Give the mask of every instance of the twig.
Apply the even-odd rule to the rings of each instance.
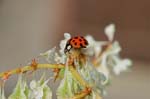
[[[31,66],[23,66],[25,67],[15,69],[8,71],[0,73],[0,78],[6,78],[12,75],[14,74],[21,73],[29,71],[32,71],[33,69],[33,67]],[[36,69],[40,69],[49,68],[60,68],[60,69],[65,67],[65,65],[61,64],[37,64]],[[6,77],[6,76],[7,76],[7,77]]]
[[[69,66],[69,69],[74,77],[78,80],[81,85],[85,87],[90,87],[90,86],[80,75],[76,70],[76,68],[75,70],[73,66]]]

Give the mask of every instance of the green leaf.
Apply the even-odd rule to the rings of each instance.
[[[43,95],[42,99],[52,99],[52,92],[50,88],[49,88],[46,84],[43,89]]]
[[[69,70],[65,70],[65,74],[63,79],[60,84],[57,90],[57,95],[58,97],[56,98],[61,99],[67,99],[74,96],[76,94],[81,91],[81,85],[79,85],[79,83],[73,78],[72,74]]]
[[[4,94],[4,90],[3,86],[0,86],[0,99],[6,99]]]
[[[28,96],[25,96],[29,94],[28,93],[29,90],[27,86],[25,81],[23,79],[21,74],[18,79],[17,85],[16,86],[13,92],[8,98],[9,99],[28,99]]]

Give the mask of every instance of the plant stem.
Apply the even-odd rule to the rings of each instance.
[[[24,73],[22,72],[32,71],[33,69],[33,67],[31,66],[26,66],[19,68],[8,71],[0,73],[0,78],[1,78],[7,74],[11,76],[12,74],[16,74],[20,72]],[[37,64],[37,65],[36,69],[49,68],[63,68],[66,66],[62,64]]]
[[[76,70],[74,67],[70,66],[69,68],[72,74],[79,82],[82,86],[87,87],[91,87],[89,85],[81,76]]]
[[[70,99],[82,99],[88,95],[87,93],[81,93],[77,95],[76,95],[72,98]]]
[[[71,98],[72,99],[84,99],[88,94],[89,96],[89,93],[81,92],[81,93],[76,95]],[[102,98],[99,94],[95,93],[94,99],[102,99]]]
[[[21,73],[29,71],[33,71],[33,67],[31,66],[23,66],[25,67],[18,68],[4,72],[0,73],[0,78],[2,78],[7,74],[10,76],[14,74],[17,74],[23,72]],[[89,86],[82,78],[76,70],[71,66],[69,66],[69,68],[73,75],[79,82],[82,86],[86,87],[90,87]],[[37,69],[51,68],[54,69],[55,68],[59,68],[60,69],[65,67],[65,65],[61,64],[37,64],[36,70]]]

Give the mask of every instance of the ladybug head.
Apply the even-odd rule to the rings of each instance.
[[[65,53],[66,53],[70,51],[72,47],[69,43],[68,41],[65,47],[64,52]]]

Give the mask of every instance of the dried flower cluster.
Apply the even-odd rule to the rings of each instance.
[[[110,80],[110,70],[112,69],[113,72],[118,75],[119,73],[128,69],[128,67],[132,65],[132,62],[128,59],[121,59],[119,55],[121,50],[121,48],[118,42],[114,40],[115,29],[115,25],[113,24],[109,24],[104,30],[105,34],[108,38],[108,41],[97,41],[90,35],[85,36],[85,38],[88,42],[90,44],[86,47],[88,48],[79,49],[75,49],[73,50],[69,53],[64,53],[64,50],[67,42],[71,37],[72,36],[68,33],[64,33],[64,35],[65,39],[60,42],[60,50],[58,51],[57,52],[56,47],[53,48],[44,53],[41,53],[40,56],[45,57],[48,63],[46,64],[38,64],[34,59],[31,64],[31,65],[16,69],[6,72],[0,74],[1,79],[2,77],[3,83],[1,84],[0,93],[0,99],[6,99],[4,93],[4,82],[13,74],[19,74],[18,82],[12,93],[8,98],[9,99],[52,99],[52,92],[51,88],[47,85],[50,80],[50,79],[54,79],[55,83],[59,78],[60,80],[60,84],[57,89],[56,96],[57,94],[57,99],[101,99],[101,98],[106,92],[105,93],[105,88],[108,84]],[[53,69],[54,75],[54,77],[50,76],[47,80],[45,75],[43,75],[39,81],[33,80],[31,81],[29,85],[28,86],[26,79],[23,75],[29,71],[33,71],[32,72],[42,68],[49,68]]]

